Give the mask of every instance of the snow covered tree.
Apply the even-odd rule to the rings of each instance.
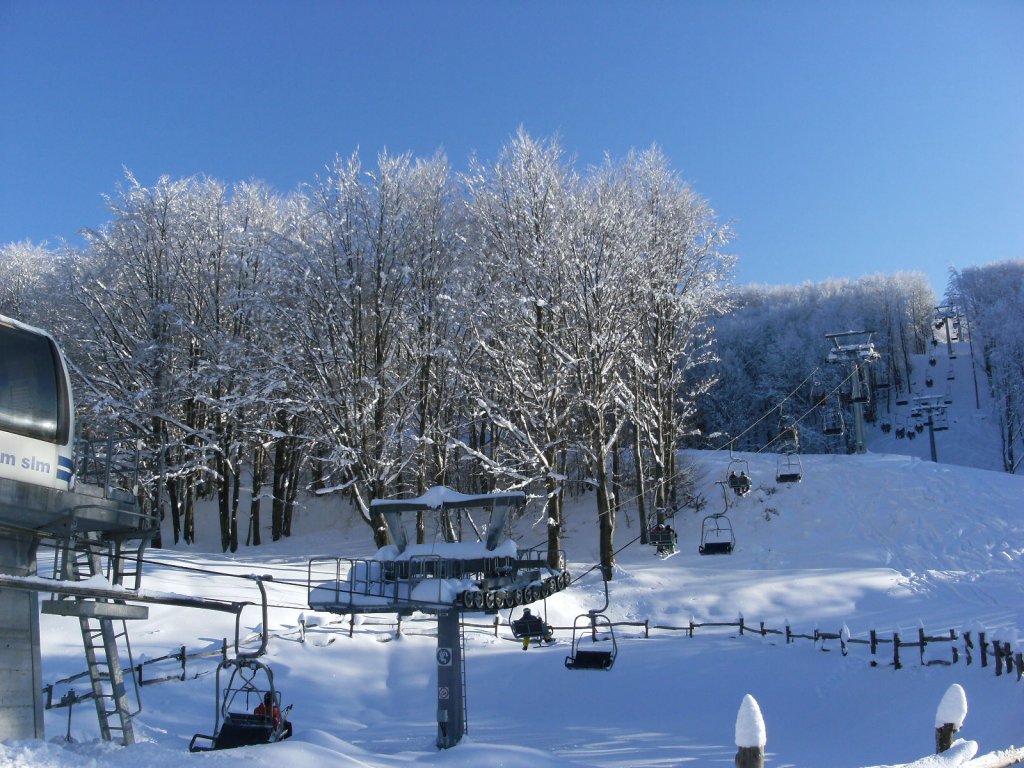
[[[475,163],[467,181],[477,255],[463,300],[475,350],[475,366],[467,382],[475,405],[475,418],[469,423],[470,436],[460,444],[483,470],[507,489],[538,483],[543,489],[542,517],[547,530],[548,562],[555,566],[561,549],[565,465],[571,433],[573,370],[566,346],[566,328],[573,322],[565,295],[570,277],[567,272],[567,198],[577,181],[565,164],[558,143],[537,141],[521,130],[491,167]]]
[[[1024,260],[1012,260],[968,268],[952,272],[947,297],[967,315],[962,325],[969,325],[972,343],[981,349],[985,370],[998,412],[1004,469],[1008,472],[1017,473],[1024,455],[1024,338],[1020,331],[1021,320],[1024,316]]]

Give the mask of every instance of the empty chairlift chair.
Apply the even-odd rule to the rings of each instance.
[[[777,466],[776,481],[779,483],[798,483],[802,478],[802,462],[798,453],[784,453],[779,456]]]
[[[617,644],[612,623],[603,612],[608,607],[608,581],[604,579],[605,601],[603,608],[591,610],[574,618],[572,654],[564,659],[566,668],[573,670],[610,670],[614,664],[617,654]]]
[[[701,539],[699,547],[699,555],[731,554],[735,547],[735,536],[730,520],[724,513],[717,513],[706,517],[702,524]]]
[[[822,431],[825,436],[840,436],[844,434],[845,430],[845,423],[842,412],[838,404],[834,404],[823,412]]]

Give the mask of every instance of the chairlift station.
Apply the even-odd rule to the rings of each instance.
[[[139,513],[134,492],[134,445],[76,445],[72,391],[64,358],[52,337],[45,332],[0,315],[0,585],[0,739],[44,739],[38,592],[55,592],[55,598],[42,601],[42,612],[78,618],[101,735],[107,741],[118,735],[125,744],[133,744],[132,711],[120,661],[119,646],[127,642],[123,621],[147,617],[147,607],[127,605],[120,587],[139,589],[142,552],[156,531],[152,519]],[[43,542],[56,548],[53,585],[37,577],[37,552]],[[102,575],[113,587],[105,591],[69,584]],[[131,468],[127,475],[118,469]]]

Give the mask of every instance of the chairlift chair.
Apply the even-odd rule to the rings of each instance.
[[[699,547],[699,555],[731,554],[735,546],[735,538],[733,528],[729,519],[724,513],[717,513],[705,517],[702,523],[701,539]]]
[[[656,525],[648,531],[648,538],[649,544],[657,548],[657,554],[666,555],[674,554],[677,550],[677,533],[668,523]]]
[[[751,490],[752,486],[748,462],[743,459],[734,459],[730,461],[727,471],[727,475],[729,487],[734,491],[737,496],[744,496]]]
[[[201,752],[277,742],[291,736],[292,729],[287,717],[292,705],[281,710],[281,693],[275,689],[271,667],[257,659],[244,656],[225,660],[217,667],[217,681],[218,701],[213,735],[195,734],[189,744],[189,752]],[[221,677],[230,669],[230,675],[226,684],[222,686]],[[208,741],[207,745],[200,745],[201,740]]]
[[[842,411],[837,405],[824,412],[822,431],[825,436],[838,436],[844,434],[845,430],[845,424]]]
[[[799,450],[799,428],[795,423],[791,423],[787,421],[783,421],[780,425],[780,429],[779,440],[781,445],[785,446],[784,450],[790,450],[795,451]]]
[[[235,614],[235,657],[222,661],[216,671],[216,701],[214,735],[195,734],[189,744],[189,752],[201,752],[276,742],[291,736],[293,728],[287,718],[291,705],[281,710],[281,694],[276,690],[271,667],[258,659],[266,653],[268,641],[268,602],[264,580],[271,580],[271,576],[254,576],[261,595],[262,619],[259,647],[254,651],[240,652],[241,609]],[[226,684],[222,685],[222,675],[231,670]],[[205,740],[208,744],[200,745],[199,740]]]
[[[802,478],[802,462],[798,453],[787,453],[779,455],[777,466],[776,481],[779,483],[794,483],[799,482]]]
[[[603,608],[591,610],[574,618],[571,655],[565,658],[565,667],[572,670],[610,670],[614,664],[617,654],[617,644],[612,623],[603,612],[608,606],[608,580],[604,579],[605,602]],[[610,641],[610,645],[597,646]]]
[[[902,395],[897,397],[896,402],[896,406],[905,406],[909,404],[909,399],[908,395]]]
[[[530,641],[547,642],[552,642],[553,638],[551,628],[541,616],[532,613],[529,608],[524,608],[522,614],[516,619],[512,618],[514,611],[509,614],[509,623],[512,633],[515,638],[523,641],[523,650],[528,648]]]

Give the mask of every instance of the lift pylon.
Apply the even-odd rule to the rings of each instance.
[[[865,453],[864,406],[870,397],[862,382],[867,380],[862,375],[861,366],[870,364],[880,358],[871,340],[874,331],[850,331],[841,333],[826,334],[826,338],[833,342],[834,347],[829,351],[827,360],[834,363],[847,364],[851,367],[850,379],[851,383],[850,398],[854,414],[854,441],[856,453]]]

